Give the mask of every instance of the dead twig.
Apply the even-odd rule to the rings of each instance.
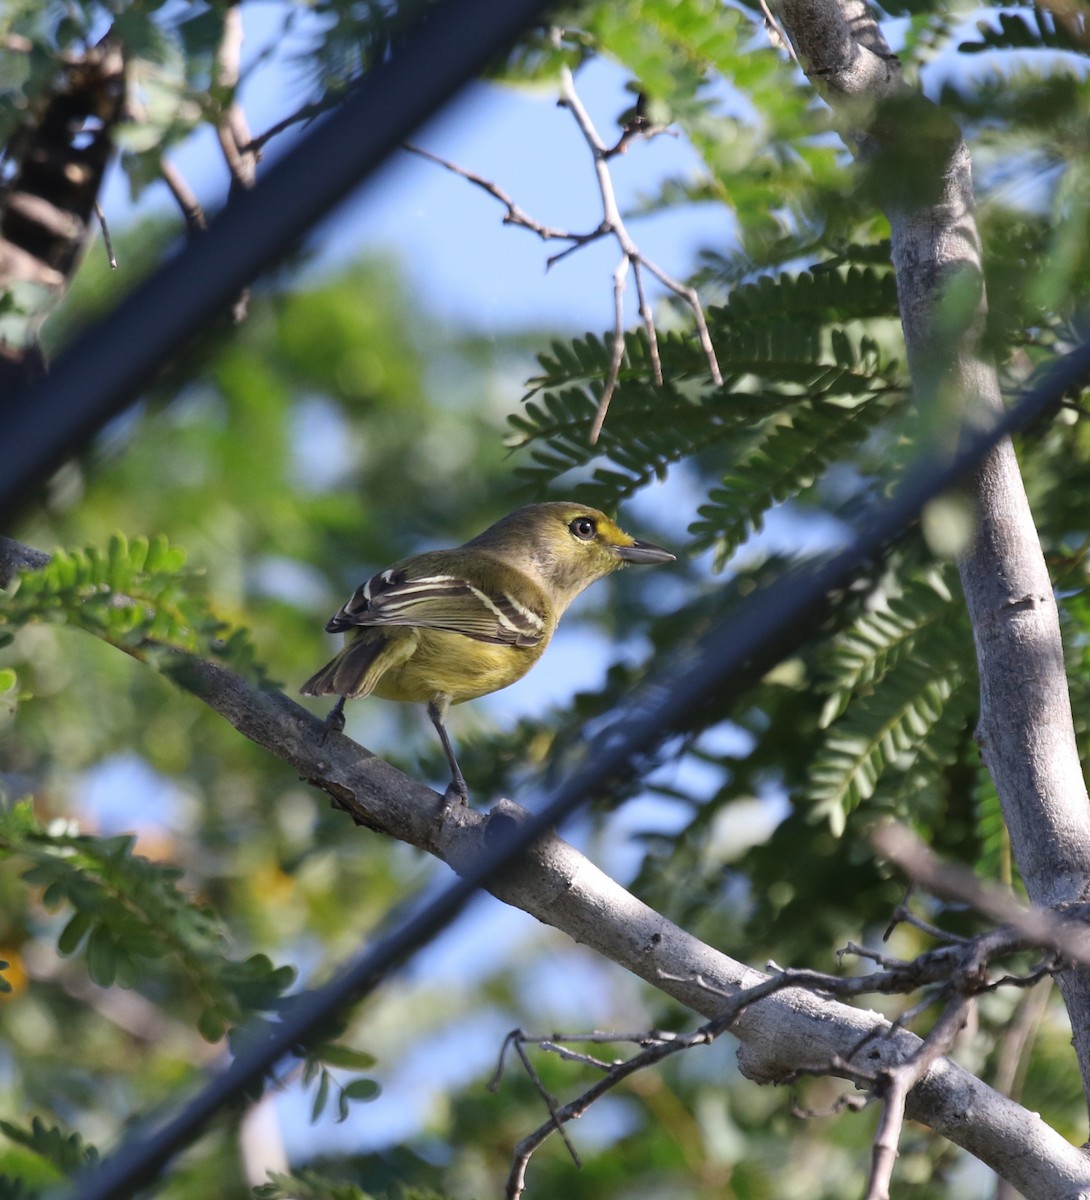
[[[666,130],[644,119],[637,104],[636,115],[626,124],[618,141],[610,146],[603,141],[576,90],[572,72],[566,66],[561,70],[560,106],[569,110],[591,152],[603,216],[596,229],[583,233],[548,226],[531,217],[498,184],[418,146],[407,144],[405,148],[447,169],[488,193],[505,207],[504,223],[525,228],[544,240],[563,240],[571,244],[547,260],[547,269],[586,244],[608,236],[616,240],[623,257],[613,273],[614,314],[610,359],[598,404],[588,436],[591,445],[597,442],[619,380],[624,354],[624,290],[630,266],[633,272],[641,319],[647,336],[652,380],[661,387],[664,377],[653,311],[648,300],[643,272],[647,271],[691,309],[698,339],[708,363],[709,376],[717,386],[724,382],[697,291],[675,279],[643,254],[628,230],[616,199],[609,163],[612,158],[625,152],[635,137],[652,137]]]
[[[439,165],[485,191],[503,204],[507,211],[502,222],[530,230],[543,240],[564,240],[574,243],[559,255],[546,260],[550,266],[571,251],[598,239],[610,232],[603,225],[586,233],[574,233],[542,224],[528,214],[497,184],[437,154],[411,143],[402,143],[404,149]]]
[[[100,202],[96,199],[94,205],[94,210],[102,233],[108,264],[111,270],[116,270],[118,265],[113,246],[108,223]]]
[[[618,206],[608,161],[618,150],[605,145],[576,90],[571,70],[565,66],[561,70],[561,105],[569,109],[591,151],[603,212],[602,224],[618,242],[627,263],[646,268],[669,290],[684,300],[692,310],[701,346],[708,361],[710,375],[717,385],[722,385],[722,376],[696,291],[671,277],[641,252],[628,230]],[[614,350],[589,437],[591,444],[597,443],[619,376],[621,360],[617,353],[618,344],[623,349],[623,309],[619,310],[615,299]],[[662,380],[662,369],[656,336],[648,339],[653,378]],[[641,309],[646,311],[645,323],[652,318],[644,301]],[[619,267],[615,275],[615,298],[617,289]],[[619,147],[627,142],[623,135]],[[642,294],[640,281],[636,285]]]
[[[908,906],[916,885],[910,881],[900,902],[894,910],[883,936],[883,941],[888,941],[899,924],[908,924],[940,942],[954,942],[963,944],[970,939],[942,929],[924,920],[911,911]]]
[[[1010,890],[982,883],[968,868],[942,860],[902,823],[890,822],[876,828],[871,835],[871,842],[882,856],[897,866],[911,879],[935,896],[966,904],[982,915],[1007,927],[1022,939],[1024,947],[1052,950],[1069,962],[1090,966],[1090,932],[1085,923],[1090,913],[1090,904],[1068,905],[1060,911],[1026,908]]]
[[[214,80],[217,90],[230,94],[231,98],[217,123],[217,133],[231,177],[233,187],[251,188],[256,180],[256,167],[260,157],[260,150],[253,147],[253,138],[243,109],[237,98],[237,91],[241,77],[241,56],[244,38],[240,0],[232,0],[225,11],[222,37],[215,58]]]
[[[904,1062],[888,1068],[880,1073],[875,1089],[883,1102],[883,1109],[872,1147],[872,1165],[865,1200],[890,1200],[890,1185],[904,1123],[906,1102],[909,1092],[927,1073],[935,1062],[948,1051],[967,1020],[972,1002],[972,994],[960,993],[948,1003],[934,1026],[916,1053]]]
[[[160,174],[181,210],[189,235],[205,231],[208,226],[207,218],[197,197],[175,166],[166,157],[161,157],[159,162]]]
[[[809,1074],[840,1074],[867,1088],[884,1106],[872,1147],[872,1161],[865,1200],[889,1200],[889,1188],[903,1125],[908,1094],[950,1047],[969,1018],[976,995],[1004,986],[1030,987],[1057,967],[1054,954],[1026,974],[990,978],[988,966],[996,958],[1035,947],[1020,929],[1006,925],[971,938],[953,938],[938,929],[937,934],[948,942],[907,962],[850,942],[841,952],[868,959],[883,968],[865,975],[841,976],[805,969],[781,968],[770,961],[771,976],[754,986],[728,995],[699,977],[690,980],[725,999],[723,1010],[716,1017],[688,1035],[653,1031],[643,1034],[600,1033],[535,1037],[517,1029],[506,1038],[489,1089],[497,1089],[508,1050],[513,1046],[546,1104],[550,1118],[516,1145],[506,1190],[507,1200],[519,1200],[525,1190],[527,1169],[532,1155],[554,1130],[583,1115],[595,1101],[635,1073],[693,1046],[710,1044],[751,1006],[786,988],[798,988],[841,999],[870,994],[908,994],[926,987],[923,998],[886,1027],[867,1033],[846,1056],[797,1071],[796,1077]],[[528,1043],[601,1071],[604,1076],[572,1101],[560,1107],[542,1085],[525,1052]],[[944,1006],[932,1029],[908,1058],[877,1070],[859,1065],[860,1053],[876,1039],[886,1039],[937,1003]],[[607,1062],[591,1055],[566,1049],[558,1042],[631,1042],[644,1048],[629,1059]],[[866,1098],[841,1097],[834,1110],[862,1108]],[[569,1140],[562,1134],[574,1161],[578,1161]]]
[[[560,1132],[577,1165],[579,1161],[572,1146],[562,1130],[563,1125],[583,1115],[592,1104],[625,1079],[673,1054],[697,1044],[709,1044],[717,1034],[711,1031],[712,1022],[687,1035],[649,1034],[623,1038],[646,1045],[645,1050],[629,1059],[610,1064],[594,1063],[600,1067],[607,1067],[607,1075],[574,1100],[560,1107],[550,1106],[550,1119],[516,1145],[512,1167],[504,1193],[509,1200],[519,1200],[525,1190],[526,1172],[532,1155],[554,1130]],[[525,1064],[527,1057],[517,1041],[516,1047]],[[558,1040],[561,1035],[556,1035],[550,1042]]]
[[[231,98],[216,124],[217,135],[231,179],[229,195],[253,188],[262,151],[253,147],[253,139],[244,110],[237,96],[241,75],[241,59],[244,35],[240,0],[230,0],[224,14],[223,32],[216,56],[213,74],[217,92],[229,94]],[[242,288],[232,305],[231,317],[234,324],[241,324],[248,314],[250,288]]]
[[[260,135],[254,136],[241,149],[248,152],[259,153],[270,140],[297,124],[312,120],[338,106],[344,99],[347,92],[332,91],[320,100],[308,103],[292,114],[276,123]]]

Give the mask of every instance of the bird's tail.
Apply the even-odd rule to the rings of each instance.
[[[383,674],[412,651],[411,643],[403,648],[382,629],[361,630],[333,659],[302,685],[300,693],[308,696],[337,695],[352,698],[370,695]]]

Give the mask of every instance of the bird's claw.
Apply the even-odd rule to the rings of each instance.
[[[341,733],[345,727],[344,698],[342,697],[330,712],[324,720],[320,739],[322,743],[326,742],[332,733]]]
[[[468,806],[468,791],[465,787],[464,783],[459,787],[458,781],[452,779],[445,790],[443,797],[443,802],[445,807],[449,807],[456,803],[462,806]]]

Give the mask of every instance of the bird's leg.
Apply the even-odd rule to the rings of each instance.
[[[325,742],[331,733],[344,731],[345,723],[344,708],[346,697],[341,695],[332,709],[324,720],[321,741]]]
[[[454,753],[453,748],[444,724],[444,718],[450,702],[444,697],[432,700],[427,707],[428,714],[440,738],[452,775],[452,780],[443,796],[447,805],[457,799],[463,805],[468,804],[468,789]]]

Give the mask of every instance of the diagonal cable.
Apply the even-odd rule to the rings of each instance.
[[[231,199],[205,232],[138,286],[107,315],[75,339],[53,363],[48,377],[8,398],[0,398],[0,522],[7,521],[20,501],[116,414],[132,403],[155,374],[199,329],[228,308],[243,286],[288,252],[340,200],[383,161],[397,145],[479,72],[546,8],[546,0],[444,0],[416,22],[395,55],[368,74],[336,109],[266,170],[254,188]]]
[[[173,1117],[151,1132],[137,1131],[115,1154],[78,1179],[67,1200],[120,1200],[151,1180],[173,1155],[192,1142],[218,1111],[253,1090],[280,1059],[306,1042],[343,1009],[373,992],[393,971],[454,921],[477,890],[486,886],[537,839],[620,776],[626,775],[714,697],[718,705],[737,698],[749,684],[797,649],[829,611],[836,595],[912,526],[924,507],[973,469],[1001,439],[1025,428],[1090,376],[1090,345],[1088,341],[1054,364],[1039,384],[986,428],[967,431],[952,455],[923,455],[888,503],[865,514],[845,548],[822,562],[789,570],[773,585],[749,597],[696,644],[686,663],[668,678],[642,688],[592,748],[586,763],[547,796],[540,810],[524,824],[501,829],[483,859],[360,956],[328,984],[302,996],[263,1040],[244,1046],[227,1070],[213,1079]]]

